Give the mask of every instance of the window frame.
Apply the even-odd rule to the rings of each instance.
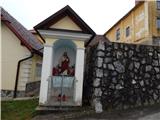
[[[125,36],[128,37],[130,36],[130,31],[131,33],[130,26],[127,26],[125,30]]]
[[[116,41],[119,41],[120,39],[120,33],[121,35],[120,30],[120,28],[119,28],[117,29],[116,30]]]
[[[42,65],[42,63],[36,63],[35,76],[37,77],[41,77]]]
[[[160,17],[157,17],[156,21],[156,25],[157,29],[159,29],[160,31]],[[158,21],[159,19],[159,23]]]
[[[157,8],[159,11],[160,9],[160,0],[156,0]]]

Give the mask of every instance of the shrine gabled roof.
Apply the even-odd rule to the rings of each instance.
[[[1,20],[14,34],[18,37],[22,44],[32,52],[34,52],[38,54],[42,55],[43,44],[30,32],[20,23],[14,18],[6,11],[1,7],[0,6],[1,12]]]
[[[46,19],[34,27],[36,31],[40,30],[38,29],[47,30],[61,31],[74,32],[83,33],[90,34],[94,36],[95,36],[95,32],[79,17],[71,7],[67,5],[68,6],[66,6],[57,12]],[[66,16],[70,18],[68,19],[70,19],[82,30],[78,30],[62,29],[53,28],[49,27],[55,24],[59,21],[66,17]]]

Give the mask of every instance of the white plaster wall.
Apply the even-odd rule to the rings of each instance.
[[[53,51],[53,47],[51,46],[44,45],[43,59],[42,68],[42,74],[41,78],[40,93],[39,104],[42,105],[46,104],[48,95],[48,86],[49,88],[48,83],[49,78],[51,75],[52,71]]]
[[[81,106],[82,104],[82,99],[83,85],[84,70],[84,50],[86,49],[80,48],[77,49],[76,61],[76,65],[75,76],[76,80],[75,85],[75,91],[74,100],[77,106]]]
[[[2,67],[2,75],[1,80],[2,84],[1,88],[4,90],[14,90],[15,84],[16,75],[17,69],[17,65],[19,60],[30,56],[31,53],[30,52],[26,47],[21,45],[20,41],[10,29],[2,22],[1,31],[2,32],[1,41],[2,47],[1,45],[2,55],[2,63],[1,61]]]
[[[26,85],[26,84],[31,78],[31,74],[32,70],[31,72],[32,66],[32,59],[28,59],[28,60],[22,62],[20,66],[20,69],[18,83],[18,90],[21,91],[25,91]]]

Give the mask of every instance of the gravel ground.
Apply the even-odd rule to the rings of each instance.
[[[83,107],[83,110],[71,112],[55,112],[43,114],[40,114],[34,117],[32,120],[160,120],[160,105],[153,105],[155,106],[137,108],[125,110],[109,111],[105,111],[102,113],[97,114],[94,110],[88,109],[89,108],[85,109]]]

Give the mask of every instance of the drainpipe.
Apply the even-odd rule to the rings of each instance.
[[[17,92],[18,80],[19,76],[20,66],[21,62],[22,62],[29,59],[33,57],[33,53],[30,53],[32,54],[28,57],[22,59],[18,61],[17,69],[16,78],[14,91],[14,95],[13,98],[16,98],[17,96]]]

